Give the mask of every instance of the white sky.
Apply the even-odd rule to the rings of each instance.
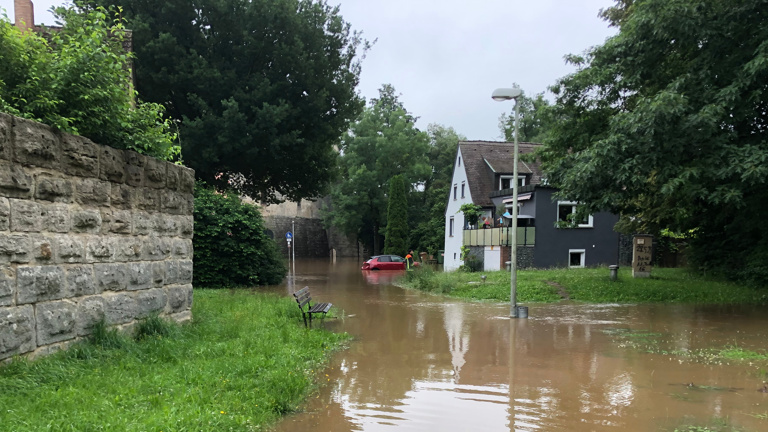
[[[613,4],[612,0],[328,0],[330,4],[340,4],[343,17],[368,40],[378,39],[364,61],[359,92],[366,98],[376,97],[382,84],[391,83],[400,94],[406,108],[419,118],[417,125],[424,130],[430,122],[452,127],[471,140],[499,140],[498,116],[513,109],[513,102],[495,102],[489,97],[496,87],[508,87],[517,82],[528,96],[543,92],[557,79],[575,70],[563,62],[564,54],[581,53],[588,48],[602,43],[616,32],[597,17],[599,10]],[[53,18],[47,11],[51,6],[65,4],[66,0],[34,0],[36,23],[53,24]],[[13,0],[0,0],[0,6],[13,21]]]

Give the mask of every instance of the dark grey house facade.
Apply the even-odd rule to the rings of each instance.
[[[557,222],[566,222],[567,214],[572,212],[576,203],[555,198],[556,189],[548,186],[532,185],[520,188],[519,195],[524,198],[520,207],[519,225],[535,228],[535,242],[531,245],[521,245],[519,249],[532,248],[527,254],[518,254],[528,260],[520,264],[537,268],[562,267],[587,267],[617,264],[619,259],[619,234],[612,229],[618,220],[618,215],[606,212],[602,212],[591,215],[585,220],[579,221],[575,227],[563,227]],[[492,200],[499,205],[510,205],[506,201],[511,201],[511,189],[492,193]]]

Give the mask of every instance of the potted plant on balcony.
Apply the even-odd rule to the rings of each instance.
[[[476,226],[477,223],[480,216],[481,207],[477,205],[470,203],[466,203],[461,205],[459,212],[463,213],[466,223],[471,226]]]

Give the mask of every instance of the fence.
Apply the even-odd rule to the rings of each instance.
[[[512,243],[512,229],[509,227],[502,227],[498,228],[463,230],[463,246],[510,246]],[[535,244],[535,227],[517,227],[517,246],[531,246]]]

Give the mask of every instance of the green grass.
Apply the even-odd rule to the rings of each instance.
[[[746,364],[757,367],[768,366],[768,351],[762,350],[758,351],[746,349],[735,345],[729,345],[724,347],[681,350],[675,347],[672,335],[640,330],[631,330],[627,328],[606,328],[601,331],[610,336],[619,347],[632,349],[640,352],[663,355],[705,364]],[[713,390],[721,390],[721,388],[695,385],[696,389]],[[758,368],[757,374],[759,378],[764,375],[764,371]]]
[[[674,432],[744,432],[744,430],[740,428],[730,424],[729,419],[725,418],[714,418],[706,425],[687,425],[678,427],[674,429]]]
[[[686,303],[709,304],[768,304],[768,288],[760,289],[697,275],[683,269],[658,268],[653,270],[652,278],[632,278],[630,268],[620,268],[618,281],[610,281],[607,267],[598,268],[570,269],[519,270],[517,296],[519,302],[555,302],[561,299],[558,288],[551,283],[559,284],[572,300],[593,303]],[[467,273],[463,272],[436,272],[423,268],[409,273],[404,283],[406,287],[462,298],[477,300],[509,301],[510,285],[510,274],[505,271]],[[482,274],[487,277],[484,283],[481,278]]]
[[[319,370],[324,366],[331,352],[341,347],[348,337],[319,329],[305,330],[294,300],[245,291],[195,290],[194,324],[181,326],[167,323],[155,317],[147,320],[138,328],[138,338],[129,339],[102,326],[90,343],[80,344],[67,351],[36,361],[15,360],[0,370],[0,424],[3,430],[24,431],[136,431],[261,430],[287,413],[295,410],[316,387]]]
[[[509,301],[510,291],[510,275],[506,272],[478,272],[474,273],[460,272],[436,272],[427,267],[423,267],[406,274],[406,279],[402,282],[407,287],[437,294],[444,294],[453,297],[476,300]],[[531,273],[530,277],[518,277],[517,295],[519,301],[538,302],[553,302],[560,299],[557,289],[544,283],[543,279],[536,277],[536,273]],[[486,280],[482,282],[481,275],[486,275]]]

